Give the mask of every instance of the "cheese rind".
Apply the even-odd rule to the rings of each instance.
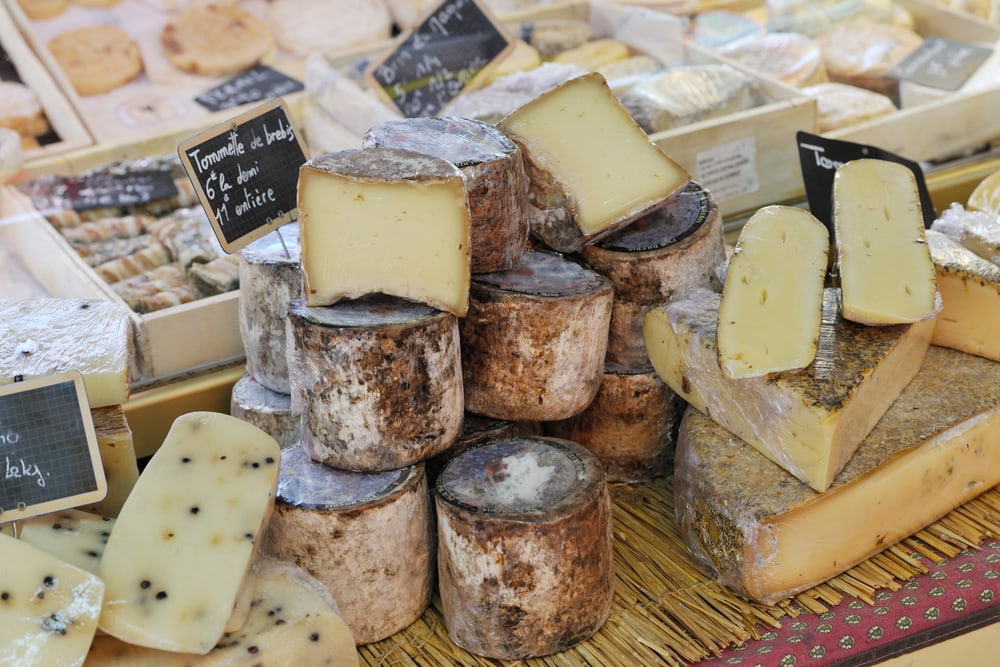
[[[522,148],[529,179],[529,201],[535,209],[529,222],[531,233],[554,250],[572,252],[626,225],[661,203],[690,179],[689,174],[650,140],[613,94],[601,74],[591,73],[574,78],[543,93],[508,114],[497,125]]]
[[[164,441],[145,468],[119,516],[97,571],[108,587],[99,627],[106,632],[130,643],[176,652],[207,653],[222,636],[272,509],[278,476],[279,448],[276,441],[258,428],[224,414],[197,411],[176,418]]]
[[[894,162],[872,159],[852,160],[838,168],[834,176],[833,213],[838,272],[842,291],[843,315],[846,319],[869,325],[909,323],[932,318],[938,306],[934,268],[926,242],[919,194],[915,177],[908,167]]]
[[[832,577],[906,537],[1000,482],[1000,364],[932,345],[915,377],[871,432],[825,494],[817,494],[703,414],[690,408],[681,425],[675,465],[675,505],[682,536],[695,558],[716,572],[721,583],[744,595],[769,605]]]
[[[719,367],[716,334],[720,295],[700,288],[677,296],[645,316],[644,334],[651,362],[664,381],[678,394],[817,491],[825,491],[870,430],[918,370],[933,331],[934,320],[889,327],[869,327],[846,321],[839,316],[838,290],[825,290],[819,343],[815,362],[804,370],[754,378],[729,379]]]
[[[760,208],[743,226],[727,269],[719,310],[717,331],[719,361],[723,373],[730,378],[756,377],[776,372],[802,369],[813,362],[818,344],[824,285],[827,270],[830,241],[827,228],[807,211],[795,207],[775,205]]]
[[[248,375],[244,375],[233,387],[230,402],[230,414],[259,428],[276,439],[282,449],[301,441],[301,418],[291,411],[291,396],[270,390]]]
[[[138,465],[132,432],[125,415],[124,409],[120,404],[91,410],[99,450],[108,488],[105,498],[91,507],[85,508],[97,514],[108,517],[116,517],[139,477]]]
[[[399,149],[369,148],[321,155],[306,162],[300,169],[298,200],[302,268],[305,300],[311,306],[329,305],[343,299],[360,297],[372,293],[385,293],[425,303],[462,317],[467,310],[470,273],[470,217],[463,178],[458,168],[443,159]]]

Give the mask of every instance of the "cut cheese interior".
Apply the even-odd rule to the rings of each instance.
[[[723,373],[730,378],[754,377],[776,372],[801,369],[813,362],[818,344],[824,285],[828,261],[829,235],[827,228],[806,210],[787,206],[767,206],[757,211],[743,227],[728,267],[719,310],[718,329],[719,360]]]
[[[305,297],[309,306],[328,305],[345,298],[355,298],[376,292],[419,301],[462,317],[467,310],[470,275],[470,217],[463,178],[459,169],[445,160],[400,149],[370,148],[329,154],[308,161],[300,170],[298,197],[301,255]]]
[[[870,327],[848,322],[838,315],[838,290],[826,289],[816,361],[804,370],[755,378],[729,379],[719,367],[716,338],[719,294],[700,288],[674,297],[663,306],[647,313],[644,324],[644,336],[650,360],[664,381],[677,393],[817,491],[825,490],[884,412],[916,373],[928,347],[934,324],[933,320],[889,327]]]
[[[132,432],[121,404],[94,409],[91,411],[102,464],[107,482],[108,492],[104,499],[87,509],[102,516],[116,517],[138,479],[139,473]]]
[[[86,571],[96,574],[101,559],[115,522],[113,518],[106,517],[76,509],[68,509],[35,517],[19,523],[19,538],[66,562]]]
[[[847,319],[869,325],[909,323],[932,317],[937,306],[937,292],[934,268],[925,239],[923,218],[916,179],[909,168],[901,164],[884,160],[862,159],[848,162],[837,169],[834,179],[833,211],[838,270],[843,296],[843,316]]]

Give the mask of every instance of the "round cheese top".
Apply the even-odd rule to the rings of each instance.
[[[488,441],[465,451],[449,461],[437,479],[435,491],[446,501],[472,511],[494,514],[511,514],[559,511],[570,508],[587,496],[595,483],[603,483],[602,465],[584,448],[567,440],[537,436],[523,437]]]
[[[307,306],[304,299],[294,299],[290,305],[290,314],[317,325],[338,328],[370,328],[406,325],[422,320],[447,316],[447,314],[427,305],[397,297],[380,294],[373,294],[350,300],[344,300],[328,306]]]
[[[233,385],[232,398],[237,404],[247,409],[266,414],[282,414],[289,413],[291,408],[291,399],[290,395],[274,391],[261,384],[248,375],[245,375]]]
[[[412,118],[385,122],[369,130],[363,138],[363,145],[411,150],[444,159],[459,167],[463,167],[504,158],[518,150],[514,142],[493,125],[479,120],[450,117],[433,118]]]
[[[372,147],[361,149],[350,149],[321,155],[308,160],[301,169],[313,169],[343,176],[354,180],[382,182],[393,181],[414,181],[421,182],[434,181],[452,178],[461,178],[461,173],[455,165],[441,158],[408,150],[383,147]]]
[[[304,509],[337,510],[353,509],[376,503],[382,503],[398,492],[411,486],[423,472],[422,465],[382,472],[356,472],[340,470],[311,460],[301,442],[282,450],[277,495],[277,502]]]
[[[519,264],[509,270],[473,275],[473,284],[503,291],[540,296],[567,296],[588,293],[610,288],[610,281],[593,271],[557,253],[544,251],[526,250]]]
[[[660,207],[621,230],[597,242],[597,246],[605,250],[616,252],[638,252],[666,248],[684,239],[698,231],[708,221],[712,208],[712,203],[709,193],[698,183],[692,181],[673,195]]]
[[[300,260],[299,227],[297,223],[289,223],[247,245],[241,251],[242,259],[252,264],[298,264]]]

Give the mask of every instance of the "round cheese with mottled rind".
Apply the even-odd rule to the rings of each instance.
[[[385,639],[416,621],[431,602],[434,576],[434,534],[431,502],[423,464],[377,473],[360,473],[338,470],[311,460],[306,449],[299,445],[283,450],[275,511],[266,538],[266,551],[282,559],[293,561],[328,586],[358,645]]]
[[[369,130],[363,137],[362,146],[377,146],[410,150],[445,159],[459,168],[465,180],[470,216],[471,253],[470,264],[472,274],[505,270],[517,264],[527,244],[528,228],[526,213],[528,183],[520,150],[515,143],[491,124],[478,120],[450,117],[436,118],[415,118],[385,122]]]
[[[611,503],[600,461],[577,444],[556,438],[526,437],[490,442],[468,450],[450,461],[436,481],[434,497],[438,529],[438,574],[443,616],[449,637],[460,646],[479,655],[502,659],[519,659],[561,652],[593,636],[609,616],[614,592]]]
[[[566,418],[582,411],[596,395],[603,371],[613,295],[610,281],[585,267],[556,253],[528,250],[519,265],[512,270],[478,275],[472,282],[469,313],[460,322],[465,401],[468,410],[486,416],[516,421],[542,421]]]
[[[289,360],[292,413],[301,416],[302,440],[309,454],[317,460],[343,470],[366,471],[390,470],[418,463],[449,448],[460,433],[464,409],[458,323],[454,316],[425,305],[382,295],[373,295],[324,307],[308,307],[302,299],[292,300],[288,321]]]
[[[288,447],[300,441],[300,418],[291,412],[291,395],[273,391],[264,386],[249,375],[243,375],[232,388],[230,414],[259,428],[277,440],[281,448]]]
[[[647,361],[636,364],[607,363],[599,391],[591,403],[583,412],[568,419],[543,424],[545,435],[571,440],[585,447],[602,462],[609,482],[641,482],[666,475],[672,468],[676,431],[686,403],[665,384]]]
[[[267,389],[284,394],[290,394],[287,363],[286,320],[291,300],[302,297],[302,278],[300,264],[299,234],[297,225],[291,224],[248,245],[241,251],[239,271],[239,326],[246,357],[247,373]]]
[[[610,279],[614,286],[615,297],[612,311],[607,355],[610,361],[626,361],[636,355],[646,357],[642,330],[643,316],[652,308],[665,302],[675,293],[698,287],[721,290],[725,259],[725,243],[722,217],[711,194],[697,182],[692,181],[666,201],[664,205],[620,231],[582,249],[581,257],[590,268]]]
[[[428,460],[425,465],[430,483],[434,483],[438,475],[448,461],[470,448],[484,443],[488,441],[530,435],[541,435],[541,424],[537,422],[517,422],[493,418],[466,412],[463,422],[461,433],[455,443],[446,451]]]

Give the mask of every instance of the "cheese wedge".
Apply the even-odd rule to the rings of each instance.
[[[68,563],[88,572],[95,574],[114,525],[115,519],[76,509],[68,509],[35,517],[19,523],[19,538]]]
[[[933,320],[891,327],[870,327],[848,322],[838,315],[838,290],[825,290],[819,343],[815,362],[804,370],[755,378],[731,379],[724,375],[718,361],[716,335],[719,294],[699,288],[674,297],[663,306],[645,315],[644,336],[652,365],[668,385],[689,402],[817,491],[825,491],[880,417],[914,376],[928,347],[934,324]]]
[[[983,259],[951,238],[933,230],[927,230],[928,243],[937,273],[937,280],[942,299],[942,308],[936,320],[932,344],[946,347],[1000,361],[1000,267]]]
[[[94,409],[91,411],[103,469],[107,480],[108,492],[103,500],[86,509],[102,516],[116,517],[138,479],[139,473],[132,432],[121,404]]]
[[[869,325],[909,323],[932,317],[937,306],[937,294],[933,264],[926,244],[919,194],[915,177],[907,166],[883,160],[862,159],[849,162],[839,167],[834,175],[833,214],[838,270],[843,296],[843,316],[847,319]]]
[[[788,206],[768,206],[760,209],[744,224],[728,267],[718,315],[718,348],[720,367],[728,378],[756,377],[771,373],[806,368],[815,357],[819,336],[824,284],[828,264],[829,236],[827,228],[806,210]]]
[[[273,507],[279,468],[279,446],[274,439],[259,429],[233,417],[219,413],[197,412],[177,417],[160,448],[150,460],[120,513],[97,571],[107,587],[100,629],[129,643],[177,652],[206,653],[221,639]]]
[[[828,579],[896,543],[1000,482],[1000,363],[932,345],[919,371],[878,423],[825,494],[817,494],[703,414],[690,408],[682,423],[678,439],[675,468],[675,502],[681,534],[694,557],[716,572],[720,582],[741,594],[769,605]]]

